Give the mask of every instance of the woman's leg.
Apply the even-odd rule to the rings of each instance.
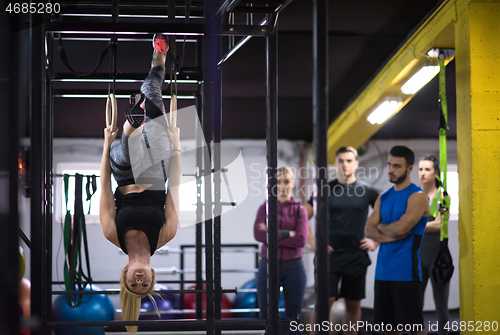
[[[168,122],[162,97],[162,86],[164,79],[166,54],[155,49],[152,68],[141,86],[141,92],[145,95],[146,123],[142,125],[142,136],[136,138],[141,140],[134,145],[130,144],[131,152],[136,151],[141,159],[135,160],[131,157],[132,165],[134,169],[134,174],[138,183],[153,184],[152,189],[165,189],[165,182],[168,177],[170,164],[171,153],[171,141],[167,133]],[[155,42],[157,39],[157,35],[155,35]]]
[[[285,310],[286,318],[294,320],[298,317],[300,318],[303,302],[307,279],[304,266],[301,267],[279,271],[283,274],[282,285],[283,283],[283,291],[285,303]],[[294,332],[290,326],[289,330],[289,334],[302,334],[302,332],[297,330]],[[293,327],[295,330],[297,327]]]
[[[267,319],[267,270],[266,266],[259,265],[259,266],[255,282],[255,286],[257,290],[257,294],[258,306],[260,309],[259,317]]]
[[[444,329],[445,325],[450,321],[448,306],[450,284],[449,280],[445,285],[438,284],[435,280],[434,276],[431,274],[430,278],[433,291],[433,295],[438,322],[439,327],[438,332],[439,335],[446,335],[449,333],[448,330]]]
[[[147,77],[144,81],[141,87],[141,91],[146,97],[145,106],[146,114],[151,120],[166,114],[166,112],[162,96],[162,86],[164,81],[165,71],[165,65],[166,55],[156,50],[154,52],[154,58],[153,65]]]

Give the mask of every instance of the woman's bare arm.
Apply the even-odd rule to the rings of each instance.
[[[119,247],[119,243],[117,235],[116,224],[116,210],[114,197],[111,185],[111,181],[110,152],[111,144],[116,137],[117,129],[112,133],[109,127],[104,130],[105,138],[101,163],[100,177],[101,183],[100,214],[100,220],[104,235],[112,243]]]

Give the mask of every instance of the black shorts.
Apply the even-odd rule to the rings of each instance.
[[[423,306],[422,287],[421,282],[411,281],[412,282],[396,281],[383,281],[375,280],[374,318],[374,324],[391,324],[394,328],[399,324],[408,325],[424,324],[422,309],[423,311]]]
[[[355,300],[361,300],[365,298],[366,276],[366,271],[356,276],[348,275],[341,272],[330,272],[329,285],[329,296],[337,298],[342,297],[346,299]],[[339,285],[339,281],[341,281],[340,290],[340,294],[338,291]]]
[[[341,297],[352,300],[361,300],[365,298],[366,278],[367,267],[371,264],[371,262],[366,252],[335,252],[329,256],[329,297],[333,297],[337,298]],[[339,290],[339,281],[340,283],[340,293]]]

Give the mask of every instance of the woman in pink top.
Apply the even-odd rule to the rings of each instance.
[[[277,189],[278,205],[278,225],[279,243],[278,247],[279,277],[280,284],[283,288],[286,318],[293,319],[300,317],[307,280],[304,265],[302,260],[303,248],[306,242],[308,233],[308,220],[306,210],[292,195],[292,190],[295,184],[295,177],[293,171],[286,167],[280,167],[277,173],[278,185]],[[259,267],[256,280],[256,284],[261,318],[267,318],[267,259],[266,236],[267,232],[266,219],[266,204],[264,203],[258,210],[254,225],[254,236],[256,240],[263,243],[260,258]],[[291,327],[288,334],[301,334],[301,331],[293,331]]]

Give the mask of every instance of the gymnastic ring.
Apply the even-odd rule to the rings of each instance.
[[[106,106],[106,127],[112,126],[112,132],[115,128],[116,130],[117,118],[117,103],[115,95],[112,93],[108,95]]]

